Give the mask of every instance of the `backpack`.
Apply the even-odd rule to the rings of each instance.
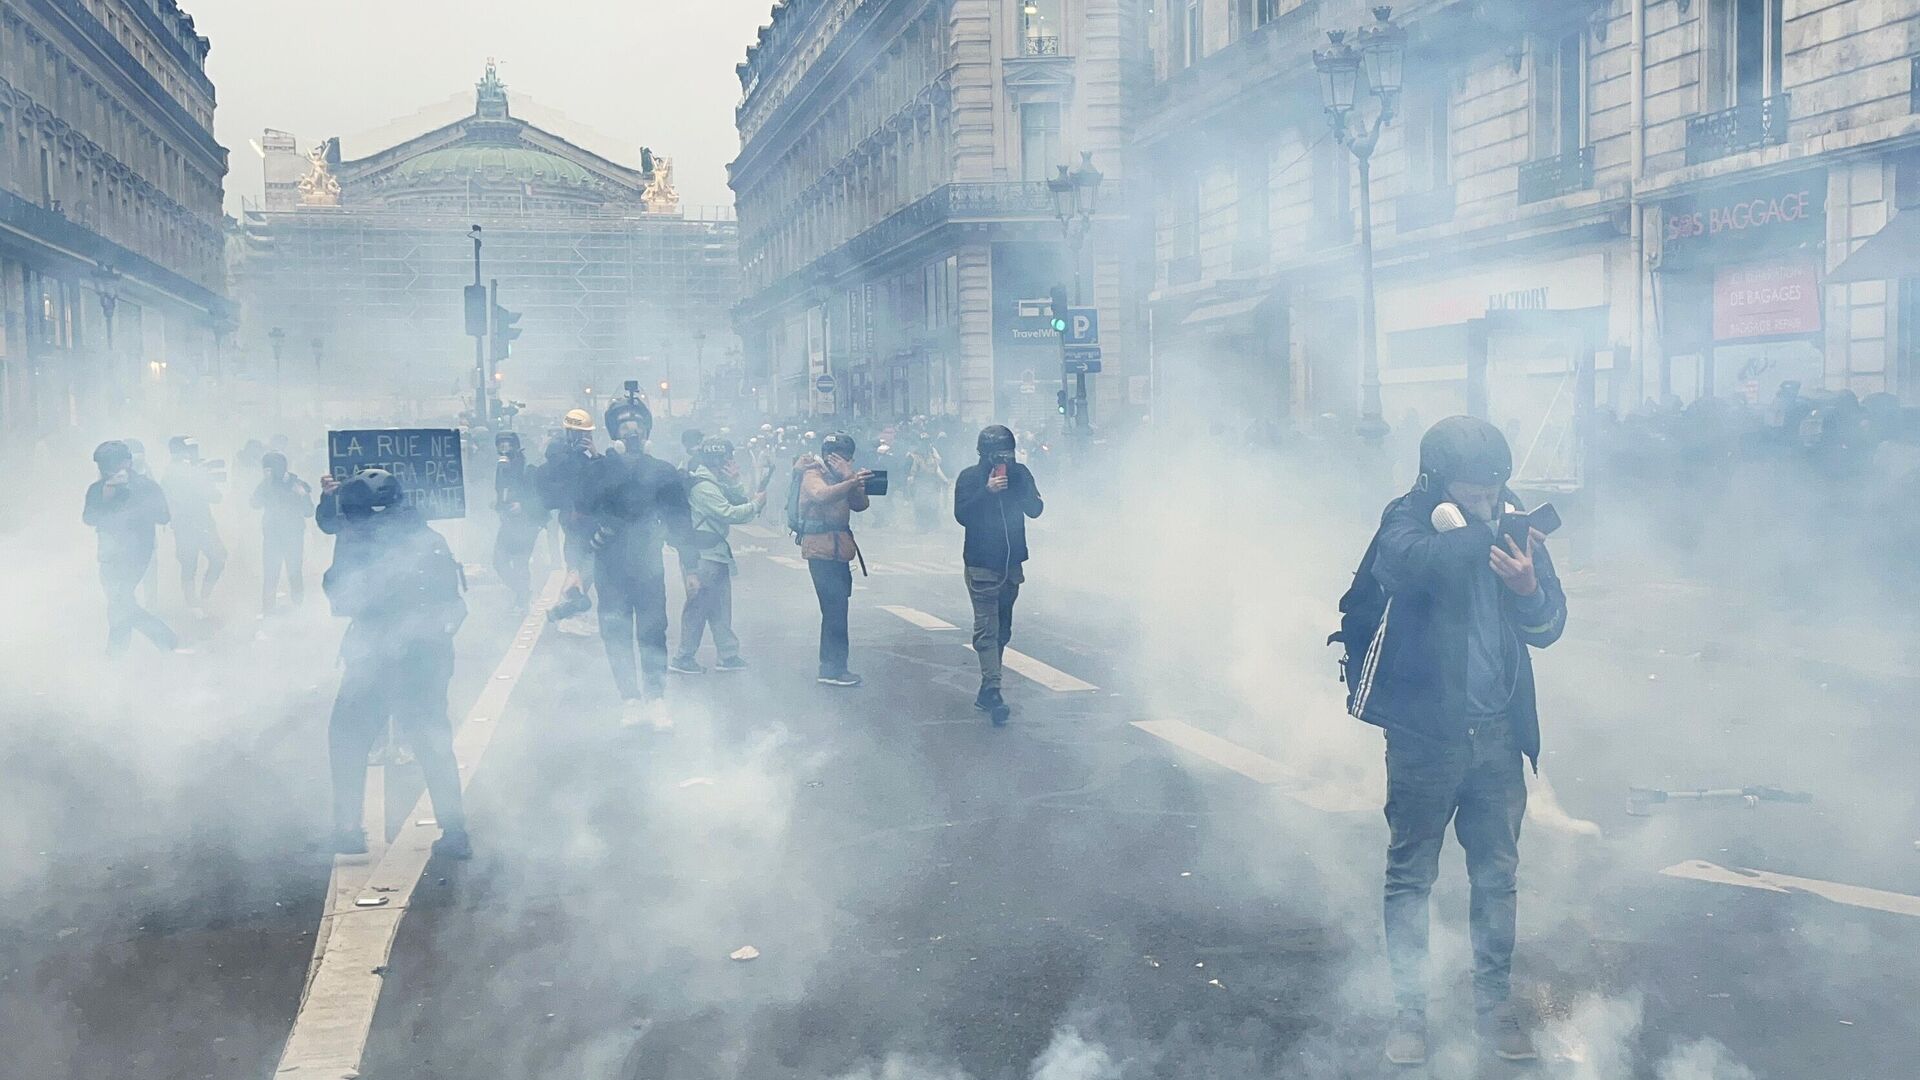
[[[792,535],[795,543],[799,544],[806,532],[805,523],[801,517],[801,489],[804,470],[795,467],[791,472],[786,499],[785,522],[787,531]]]
[[[1341,682],[1346,685],[1348,711],[1357,717],[1365,702],[1365,692],[1371,685],[1372,671],[1366,666],[1370,657],[1377,661],[1376,645],[1384,630],[1392,599],[1372,572],[1379,538],[1376,533],[1354,574],[1352,583],[1339,602],[1340,629],[1327,638],[1327,645],[1340,645],[1342,649],[1339,665]]]

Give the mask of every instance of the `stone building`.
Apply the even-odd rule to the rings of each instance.
[[[1049,286],[1072,283],[1075,269],[1045,180],[1088,153],[1105,178],[1081,263],[1085,302],[1102,310],[1106,373],[1092,378],[1093,418],[1104,424],[1125,401],[1140,339],[1135,301],[1142,290],[1125,255],[1127,171],[1122,152],[1131,117],[1130,88],[1144,86],[1146,0],[785,0],[738,69],[744,95],[736,114],[742,149],[730,172],[741,220],[744,299],[734,312],[750,363],[765,375],[767,409],[782,414],[820,412],[883,418],[930,414],[1004,420],[1035,428],[1052,419],[1062,360],[1044,308]],[[814,389],[831,374],[833,393]]]
[[[173,404],[218,370],[217,338],[225,322],[222,193],[228,155],[211,134],[216,95],[204,69],[210,43],[172,0],[0,0],[0,345],[0,448],[13,449],[82,425],[94,427],[139,406]]]
[[[1916,200],[1916,46],[1920,0],[1417,0],[1390,12],[1408,34],[1403,91],[1373,159],[1373,211],[1384,416],[1392,424],[1479,408],[1514,435],[1535,479],[1577,472],[1576,413],[1589,406],[1629,409],[1649,398],[1714,394],[1769,400],[1781,382],[1920,397],[1910,313],[1920,236],[1897,212]],[[1157,410],[1248,421],[1354,415],[1360,381],[1355,161],[1329,134],[1312,56],[1329,32],[1371,22],[1360,4],[1321,0],[1178,0],[1162,4],[1155,27],[1157,92],[1134,140],[1139,159],[1154,166],[1155,274],[1151,294]]]
[[[499,304],[524,316],[496,388],[508,399],[538,399],[556,406],[614,393],[626,377],[677,383],[676,406],[745,394],[738,378],[722,380],[733,345],[727,311],[737,294],[736,225],[724,211],[688,212],[673,187],[671,159],[640,147],[634,165],[622,164],[516,115],[494,64],[488,63],[470,115],[350,157],[334,137],[301,152],[293,135],[270,129],[263,137],[265,187],[260,205],[247,209],[234,293],[244,309],[241,337],[263,394],[280,387],[312,387],[336,409],[390,407],[373,399],[400,391],[443,412],[474,390],[474,342],[465,333],[461,290],[475,279],[471,225],[482,226],[482,272],[486,281],[499,280]]]

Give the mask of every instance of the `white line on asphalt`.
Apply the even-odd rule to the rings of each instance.
[[[1313,783],[1271,758],[1178,720],[1134,721],[1133,726],[1176,747],[1262,784],[1279,787],[1286,796],[1311,808],[1327,812],[1354,812],[1378,809],[1379,801],[1342,787]]]
[[[1009,648],[1003,651],[1003,663],[1005,667],[1055,692],[1088,692],[1097,691],[1098,687],[1059,670],[1043,662]],[[971,649],[971,644],[964,647]]]
[[[357,1076],[376,1010],[383,979],[398,925],[428,862],[438,825],[422,824],[429,816],[429,799],[423,794],[397,835],[365,877],[361,890],[329,894],[329,908],[322,920],[332,922],[322,954],[302,1000],[276,1072],[276,1076],[339,1078]],[[565,575],[557,571],[550,576],[537,603],[521,625],[492,678],[488,679],[453,741],[464,789],[500,725],[481,718],[500,718],[546,624],[545,611],[558,596]],[[381,907],[358,906],[359,899],[380,899]]]
[[[1920,897],[1875,889],[1745,868],[1728,868],[1702,860],[1688,860],[1660,871],[1663,875],[1706,882],[1730,885],[1778,893],[1808,893],[1838,904],[1920,918]]]
[[[894,605],[879,605],[880,609],[896,616],[922,629],[938,631],[955,630],[956,626],[928,613],[909,607]]]
[[[770,540],[778,538],[781,534],[768,526],[752,523],[738,526],[739,531],[758,538]]]

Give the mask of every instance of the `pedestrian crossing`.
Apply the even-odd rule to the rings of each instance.
[[[929,561],[880,562],[870,561],[867,568],[869,574],[876,577],[893,576],[959,576],[963,569],[959,562],[946,563]],[[782,555],[768,555],[769,560],[786,568],[803,571],[807,569],[806,560],[794,556]]]

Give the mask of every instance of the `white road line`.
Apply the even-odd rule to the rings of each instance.
[[[913,608],[896,605],[879,605],[880,609],[896,616],[922,629],[937,631],[954,630],[959,628],[954,625],[925,612]]]
[[[1875,889],[1745,868],[1729,868],[1701,860],[1689,860],[1664,869],[1660,873],[1666,876],[1742,887],[1778,893],[1804,893],[1818,896],[1831,902],[1861,908],[1920,918],[1920,897]]]
[[[1088,692],[1097,691],[1098,687],[1059,670],[1043,662],[1009,648],[1003,651],[1003,663],[1006,667],[1054,692]]]
[[[781,534],[768,526],[753,523],[737,526],[738,530],[754,537],[769,540],[778,538]]]
[[[1286,796],[1311,808],[1331,813],[1354,812],[1379,809],[1379,801],[1342,787],[1314,783],[1271,758],[1178,720],[1134,721],[1133,726],[1178,748],[1265,785],[1280,787]]]
[[[337,1078],[357,1076],[383,984],[382,975],[400,922],[429,859],[438,826],[420,824],[430,816],[429,799],[423,794],[397,835],[366,874],[360,888],[347,892],[343,887],[359,874],[337,873],[322,922],[332,924],[282,1054],[275,1076]],[[488,720],[499,718],[546,625],[545,610],[557,598],[565,575],[557,570],[549,577],[538,602],[517,631],[512,644],[455,735],[454,748],[464,789],[500,724]],[[384,898],[382,906],[361,908],[355,902],[362,898]]]

